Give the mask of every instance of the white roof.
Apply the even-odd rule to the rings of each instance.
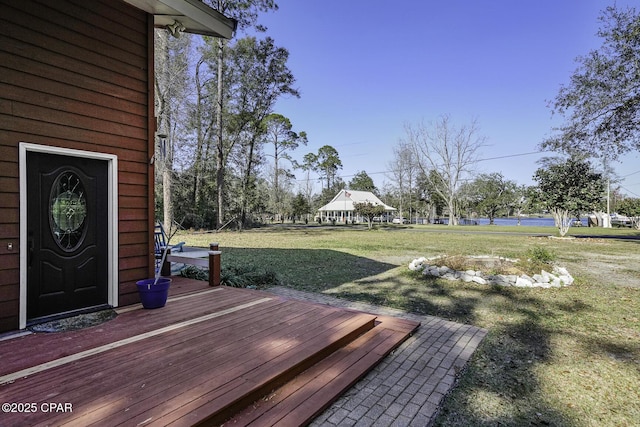
[[[319,208],[319,211],[354,211],[354,203],[361,203],[366,202],[375,205],[384,206],[385,211],[395,211],[397,209],[387,205],[371,192],[366,191],[348,190],[341,190],[329,203]]]

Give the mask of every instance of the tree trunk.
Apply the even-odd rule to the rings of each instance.
[[[173,206],[171,197],[172,185],[172,164],[167,161],[163,169],[162,179],[163,183],[163,204],[164,208],[163,217],[164,228],[168,231],[170,230],[173,223]]]
[[[224,171],[225,167],[224,150],[223,129],[222,125],[223,105],[223,77],[224,67],[223,63],[224,59],[224,39],[218,38],[217,65],[217,89],[216,112],[216,125],[217,137],[216,152],[217,156],[216,163],[216,177],[217,199],[218,208],[217,223],[217,228],[221,228],[224,218]]]
[[[565,209],[558,208],[554,208],[551,210],[555,223],[558,228],[560,236],[563,237],[567,234],[570,226],[570,220],[569,211]]]
[[[458,219],[456,213],[456,204],[454,199],[449,199],[448,203],[449,217],[447,226],[457,226],[458,224]]]
[[[255,135],[250,142],[246,169],[242,187],[243,187],[243,194],[239,195],[242,198],[241,203],[241,217],[239,222],[242,229],[246,223],[246,213],[248,209],[248,200],[252,194],[251,183],[254,150],[255,148]]]
[[[200,81],[200,67],[203,63],[203,59],[201,59],[196,66],[195,73],[195,81],[197,97],[196,102],[195,120],[197,133],[196,138],[196,148],[194,164],[193,200],[193,205],[195,209],[198,209],[200,202],[200,184],[202,171],[203,153],[202,109],[202,89]]]
[[[174,215],[174,209],[172,197],[173,185],[173,137],[174,133],[170,129],[164,142],[165,149],[162,164],[163,201],[163,223],[166,230],[169,231],[173,223]],[[167,110],[166,114],[167,124],[169,128],[172,118],[171,110]]]
[[[162,177],[163,199],[163,222],[166,227],[170,227],[173,221],[173,207],[171,195],[172,187],[173,162],[172,137],[171,133],[172,119],[172,110],[168,104],[169,90],[167,87],[161,88],[156,77],[155,83],[156,87],[155,95],[156,97],[157,114],[159,119],[158,128],[166,136],[157,142],[162,143],[157,148],[155,155],[157,162],[160,166],[160,172]],[[160,66],[156,68],[158,74],[168,75],[170,71],[169,67],[170,55],[166,32],[159,34],[158,48],[161,58]]]
[[[279,177],[279,164],[277,138],[276,138],[274,143],[275,147],[274,154],[274,200],[275,210],[277,214],[281,219],[285,216],[281,204],[280,198]]]

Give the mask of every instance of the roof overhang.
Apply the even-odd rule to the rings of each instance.
[[[237,26],[237,21],[227,17],[199,0],[123,0],[127,3],[150,14],[154,15],[154,25],[158,28],[168,28],[175,34],[177,24],[179,31],[229,39],[233,37]]]

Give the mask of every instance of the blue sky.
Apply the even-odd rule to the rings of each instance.
[[[599,47],[602,41],[596,36],[599,13],[613,1],[579,0],[407,0],[394,2],[374,0],[278,0],[279,10],[262,16],[259,22],[268,27],[267,34],[290,52],[289,66],[296,78],[301,97],[279,100],[275,111],[290,118],[296,131],[307,131],[309,146],[299,148],[293,155],[298,158],[327,144],[337,148],[344,167],[340,173],[346,183],[357,171],[366,170],[380,188],[392,180],[387,172],[393,146],[404,134],[404,124],[428,123],[447,113],[457,125],[467,124],[475,117],[487,142],[481,153],[482,159],[503,158],[478,162],[477,168],[480,173],[501,172],[507,179],[529,185],[541,154],[524,154],[538,151],[538,145],[561,121],[547,106],[576,68],[575,58]],[[640,198],[640,155],[634,151],[614,166],[627,194]],[[618,6],[634,6],[635,2],[617,0]]]

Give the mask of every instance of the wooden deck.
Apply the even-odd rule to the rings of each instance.
[[[406,338],[418,327],[418,323],[280,298],[264,292],[222,287],[208,288],[204,283],[175,277],[171,290],[177,294],[161,309],[149,310],[133,307],[122,310],[117,318],[101,325],[77,331],[47,334],[33,334],[0,342],[0,402],[30,403],[31,412],[0,413],[0,425],[144,425],[165,426],[218,425],[228,420],[228,425],[303,425],[313,418]]]

